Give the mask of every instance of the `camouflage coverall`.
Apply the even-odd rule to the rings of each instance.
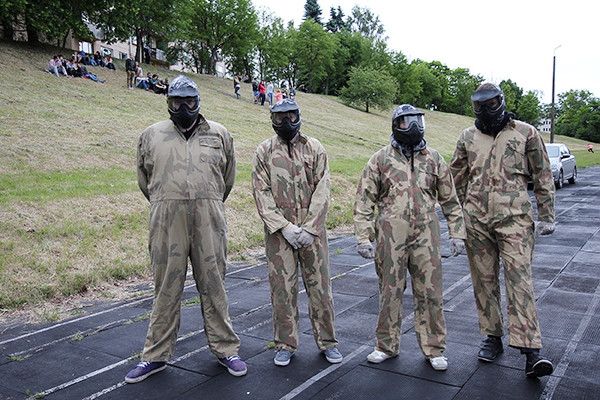
[[[226,268],[227,234],[224,203],[234,184],[236,163],[232,137],[223,125],[205,119],[200,115],[200,121],[188,141],[171,120],[159,122],[147,128],[142,134],[138,142],[137,173],[139,186],[150,202],[149,235],[149,248],[155,283],[153,307],[145,346],[141,357],[143,361],[167,361],[172,356],[180,324],[180,304],[186,276],[188,257],[191,261],[193,274],[200,297],[206,337],[211,351],[218,359],[238,354],[240,341],[233,329],[228,312],[228,300],[224,284]]]
[[[446,347],[446,327],[443,312],[441,245],[440,227],[435,207],[438,201],[448,222],[449,236],[453,238],[465,239],[465,232],[462,211],[458,201],[448,166],[436,150],[429,147],[414,153],[414,171],[411,171],[411,161],[406,159],[400,150],[388,145],[373,155],[364,169],[357,190],[354,218],[357,243],[376,240],[375,265],[379,281],[380,310],[376,329],[377,343],[376,349],[392,356],[399,353],[401,331],[403,296],[406,287],[407,269],[411,276],[415,313],[414,322],[417,340],[424,355],[428,358],[441,357]],[[375,217],[375,205],[379,210]]]
[[[264,223],[266,255],[268,263],[273,313],[274,340],[277,350],[284,349],[293,352],[297,349],[299,337],[298,328],[299,321],[298,306],[298,262],[309,301],[309,314],[316,343],[320,351],[337,346],[334,329],[334,310],[330,279],[328,245],[325,225],[328,208],[330,189],[330,181],[328,161],[325,150],[318,140],[300,134],[297,141],[291,145],[291,159],[288,153],[287,143],[275,135],[258,146],[253,161],[252,184],[258,212]],[[294,250],[279,230],[291,222],[315,236],[314,244]]]
[[[464,209],[468,237],[466,244],[481,332],[486,335],[503,336],[504,326],[499,283],[500,256],[503,262],[506,290],[509,339],[509,345],[513,347],[536,348],[542,347],[532,282],[531,268],[535,243],[532,205],[527,190],[527,179],[531,176],[538,208],[538,221],[554,222],[554,188],[551,168],[543,141],[535,128],[520,121],[510,120],[506,127],[495,137],[483,133],[474,126],[463,131],[459,137],[456,149],[450,165],[459,199]]]

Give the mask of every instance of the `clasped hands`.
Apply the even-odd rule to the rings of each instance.
[[[298,249],[302,247],[306,247],[311,245],[314,241],[314,235],[301,228],[294,224],[290,223],[281,230],[282,234],[286,240],[294,249]]]

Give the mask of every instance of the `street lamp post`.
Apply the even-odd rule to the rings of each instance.
[[[554,143],[554,132],[555,110],[555,61],[556,57],[555,54],[557,49],[561,47],[561,45],[560,45],[554,49],[553,63],[552,84],[552,96],[551,117],[551,124],[550,139],[550,143]]]

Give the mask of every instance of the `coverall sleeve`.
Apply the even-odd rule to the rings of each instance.
[[[225,190],[223,198],[223,203],[227,199],[233,187],[235,181],[236,175],[236,160],[235,151],[233,143],[233,138],[229,134],[225,139],[225,143],[226,163],[225,168],[223,174],[225,185]]]
[[[381,185],[380,178],[381,176],[375,163],[373,157],[365,167],[362,173],[357,190],[354,211],[354,215],[355,235],[359,244],[368,241],[375,241],[374,219],[375,215],[375,209],[379,195],[379,189]]]
[[[259,147],[254,156],[252,166],[252,182],[253,194],[257,208],[258,214],[263,221],[269,233],[272,234],[286,226],[288,223],[287,219],[281,214],[273,197],[271,183],[270,173],[264,158],[264,153]]]
[[[450,164],[450,170],[453,177],[456,193],[460,204],[464,206],[465,197],[467,192],[470,171],[464,137],[465,135],[463,131],[459,137],[455,151]]]
[[[148,183],[148,172],[145,167],[145,152],[143,148],[143,136],[141,136],[138,141],[137,156],[137,176],[138,184],[141,190],[145,197],[149,200]]]
[[[443,158],[439,157],[439,165],[437,185],[437,199],[442,209],[442,211],[447,221],[449,236],[451,238],[466,239],[466,232],[462,208],[459,202],[454,185],[452,176],[449,168]]]
[[[532,179],[533,188],[533,192],[536,198],[538,210],[538,220],[546,222],[555,222],[554,201],[555,193],[554,182],[550,163],[545,146],[538,132],[537,131],[528,139],[527,146],[527,155],[530,175]]]
[[[307,215],[300,227],[313,235],[318,236],[324,232],[329,203],[330,191],[330,175],[327,155],[324,148],[320,144],[315,159],[315,167],[314,176],[317,183],[311,197]]]

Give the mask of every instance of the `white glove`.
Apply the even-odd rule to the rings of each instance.
[[[465,248],[465,243],[464,239],[452,238],[450,238],[450,251],[451,255],[455,257],[461,254]]]
[[[311,245],[314,241],[314,236],[306,230],[302,229],[298,239],[298,243],[299,243],[301,247],[306,247]]]
[[[554,233],[555,229],[555,224],[550,222],[539,221],[535,221],[535,236],[537,237],[541,235],[548,235]]]
[[[282,234],[288,243],[295,249],[297,249],[301,247],[299,240],[300,235],[302,231],[302,229],[292,223],[288,223],[285,227],[281,229]]]
[[[374,250],[372,244],[368,241],[358,244],[357,248],[357,252],[364,258],[369,259],[373,259],[374,257]]]

